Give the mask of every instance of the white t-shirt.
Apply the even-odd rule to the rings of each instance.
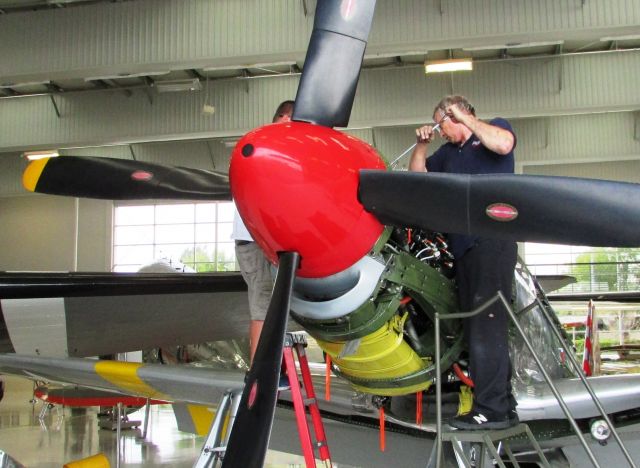
[[[238,240],[253,241],[253,239],[246,227],[236,207],[234,213],[233,227],[231,235],[231,239]]]

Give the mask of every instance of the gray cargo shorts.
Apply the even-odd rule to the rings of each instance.
[[[273,286],[273,279],[271,273],[271,265],[266,258],[257,243],[253,242],[239,245],[237,242],[235,248],[237,261],[239,265],[241,273],[248,287],[248,297],[251,319],[264,321],[266,315],[272,292]]]

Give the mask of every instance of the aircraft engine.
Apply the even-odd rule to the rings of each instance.
[[[335,372],[350,382],[357,390],[378,395],[391,396],[412,393],[429,388],[435,376],[434,312],[444,314],[456,311],[455,292],[451,281],[452,259],[442,235],[420,231],[386,228],[372,252],[344,271],[322,278],[297,278],[292,301],[292,316],[315,338],[322,349],[331,356]],[[441,364],[447,370],[462,352],[462,338],[457,321],[442,321]]]
[[[232,154],[229,174],[233,197],[246,226],[269,260],[275,264],[280,251],[299,251],[301,259],[291,303],[292,315],[319,343],[323,350],[332,357],[336,372],[351,382],[356,389],[383,396],[411,393],[429,388],[435,376],[434,313],[454,313],[458,307],[454,287],[449,277],[454,264],[441,235],[423,231],[386,228],[364,208],[358,199],[359,171],[363,169],[385,169],[385,162],[370,145],[354,137],[327,127],[301,122],[289,122],[264,126],[245,135],[237,144]],[[442,368],[447,370],[458,357],[463,347],[459,323],[443,319],[441,338]]]

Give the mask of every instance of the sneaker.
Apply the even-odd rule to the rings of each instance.
[[[490,418],[474,410],[466,414],[454,417],[449,421],[449,425],[454,428],[465,430],[480,430],[505,429],[513,426],[518,423],[513,423],[511,418],[506,416],[499,418]]]
[[[285,390],[290,388],[290,385],[289,380],[287,375],[283,373],[284,374],[280,374],[280,377],[278,385],[278,390]]]

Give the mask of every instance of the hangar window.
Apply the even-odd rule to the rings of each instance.
[[[181,264],[196,271],[229,271],[236,270],[234,244],[230,237],[233,224],[234,206],[233,202],[197,203],[129,204],[116,205],[114,215],[113,256],[113,271],[126,272],[137,271],[141,266],[160,260],[169,262],[177,267]]]
[[[570,293],[632,291],[637,291],[640,278],[640,248],[608,248],[526,243],[525,248],[525,261],[533,274],[543,276],[566,275],[573,278],[572,282],[557,292]]]

